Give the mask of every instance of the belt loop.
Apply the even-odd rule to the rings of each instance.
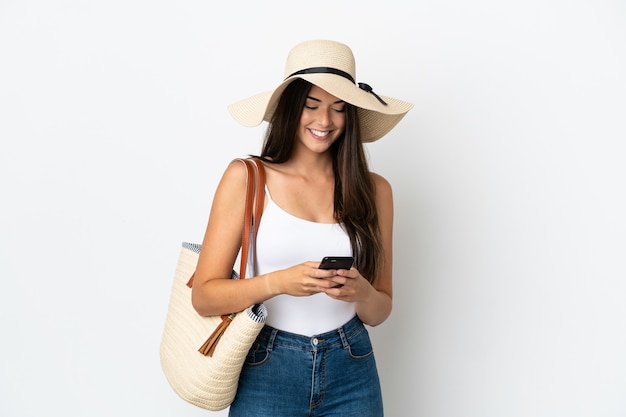
[[[272,329],[268,340],[267,349],[268,351],[272,351],[273,349],[273,345],[278,332],[278,330],[276,329]]]
[[[349,343],[347,338],[345,334],[343,326],[337,329],[340,336],[343,348],[349,348]]]

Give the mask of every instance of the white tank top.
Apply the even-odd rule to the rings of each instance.
[[[325,256],[352,256],[352,251],[349,238],[339,223],[331,224],[317,223],[299,218],[288,213],[272,201],[269,191],[265,188],[269,201],[264,211],[260,224],[256,240],[257,252],[257,274],[260,275],[287,268],[306,261],[320,261]],[[312,336],[336,329],[354,317],[356,310],[354,303],[335,300],[323,293],[319,293],[311,296],[298,297],[282,294],[265,301],[268,312],[266,324],[280,330],[307,336]]]

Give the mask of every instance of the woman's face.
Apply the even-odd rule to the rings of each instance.
[[[302,111],[299,125],[296,136],[300,143],[311,150],[318,152],[325,152],[340,137],[344,130],[346,121],[345,109],[346,103],[322,89],[314,85],[311,88]]]

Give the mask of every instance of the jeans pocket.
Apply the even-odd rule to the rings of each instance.
[[[347,352],[350,358],[354,360],[364,360],[369,358],[373,356],[373,347],[367,331],[364,329],[352,337],[348,339],[348,343]]]
[[[256,342],[251,348],[248,353],[245,361],[245,365],[250,366],[259,366],[266,362],[269,359],[270,353],[266,346]]]

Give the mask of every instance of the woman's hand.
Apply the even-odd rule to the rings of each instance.
[[[329,288],[338,284],[331,281],[335,275],[335,271],[318,269],[319,262],[305,262],[286,269],[273,272],[267,275],[267,280],[269,287],[269,292],[275,294],[287,294],[293,296],[308,296],[322,292],[324,288]]]
[[[370,284],[354,266],[350,270],[340,269],[334,270],[318,269],[319,262],[306,262],[287,269],[273,272],[265,276],[268,287],[267,292],[273,295],[282,294],[288,294],[294,296],[308,296],[319,293],[324,293],[333,299],[355,303],[358,317],[366,324],[375,326],[383,322],[388,316],[391,310],[391,296],[386,292]]]
[[[365,323],[371,326],[375,326],[383,322],[388,316],[391,310],[392,301],[390,295],[384,291],[375,287],[366,280],[354,266],[349,270],[345,270],[341,269],[337,270],[325,271],[331,273],[328,277],[320,281],[319,291],[323,292],[333,299],[355,303],[357,315]]]
[[[335,299],[350,302],[355,302],[364,301],[368,299],[374,289],[371,285],[360,273],[354,266],[348,270],[343,269],[331,270],[326,270],[319,287],[318,288],[319,292],[323,292]]]

